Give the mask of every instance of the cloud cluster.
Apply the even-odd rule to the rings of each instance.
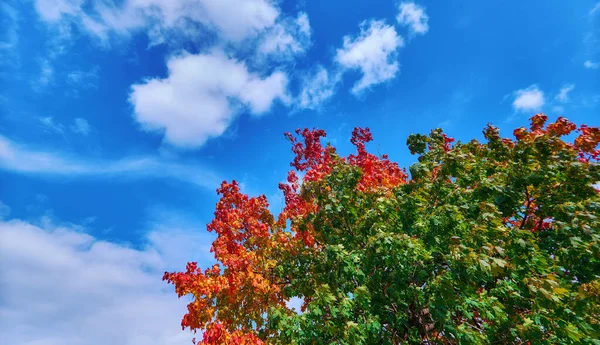
[[[188,344],[193,336],[188,332],[181,332],[180,321],[186,310],[185,299],[178,301],[172,287],[161,281],[162,273],[166,270],[182,270],[189,259],[197,260],[206,265],[212,261],[208,256],[198,256],[198,252],[207,254],[211,239],[203,231],[166,224],[152,228],[139,249],[123,244],[101,240],[83,231],[84,227],[73,225],[58,225],[46,219],[34,223],[16,219],[0,222],[0,283],[2,290],[0,297],[0,332],[3,343],[10,344],[87,345],[92,344],[163,345]]]
[[[168,60],[168,77],[149,79],[139,84],[133,85],[130,100],[134,108],[134,117],[146,130],[164,132],[164,139],[171,144],[182,147],[199,147],[208,140],[222,135],[238,115],[245,110],[254,116],[268,112],[274,101],[279,100],[284,104],[292,104],[302,109],[319,109],[321,105],[333,96],[343,74],[349,70],[359,70],[362,76],[351,89],[353,94],[359,95],[373,86],[393,79],[398,73],[397,51],[405,44],[393,25],[387,25],[382,19],[361,22],[359,35],[344,35],[342,46],[336,50],[332,71],[320,65],[305,73],[301,81],[301,90],[296,98],[288,94],[288,75],[282,70],[268,73],[252,72],[248,63],[233,57],[220,48],[205,53],[174,56]],[[276,61],[291,60],[304,53],[310,43],[311,31],[308,16],[302,12],[295,19],[285,18],[277,21],[260,35],[256,50],[259,56],[273,56]],[[411,3],[404,7],[402,17],[410,16],[414,22],[405,22],[423,35],[426,31],[417,25],[427,25],[427,18],[424,9]],[[418,11],[416,15],[407,14],[409,10]]]
[[[295,18],[283,14],[275,2],[267,0],[126,0],[120,3],[100,1],[89,4],[81,0],[36,0],[35,4],[40,17],[51,26],[62,27],[73,25],[106,45],[113,39],[141,32],[146,34],[153,45],[167,43],[177,52],[167,60],[168,74],[166,78],[149,77],[133,85],[129,99],[134,109],[133,115],[143,129],[163,133],[165,142],[182,147],[199,147],[209,139],[222,135],[237,115],[245,111],[257,116],[266,113],[276,99],[289,103],[287,91],[288,77],[285,71],[285,65],[304,53],[310,45],[311,29],[307,13],[299,12]],[[178,43],[187,41],[196,42],[203,38],[217,42],[214,46],[203,46],[200,53],[194,54],[179,51]],[[45,63],[38,85],[48,85],[52,79],[52,67]],[[75,83],[86,83],[89,78],[83,73],[71,72],[66,80]],[[79,134],[87,132],[78,127]]]
[[[398,50],[405,45],[405,41],[393,25],[386,24],[384,20],[370,20],[362,22],[359,26],[360,32],[356,35],[347,35],[343,37],[342,46],[336,50],[333,67],[329,72],[320,65],[305,75],[301,86],[302,88],[297,102],[298,108],[311,109],[319,109],[321,105],[334,95],[338,83],[342,80],[342,76],[349,70],[358,70],[361,74],[361,78],[352,86],[351,91],[355,96],[359,96],[374,86],[391,80],[399,73]],[[428,16],[425,12],[425,8],[412,2],[401,2],[398,9],[397,21],[399,25],[408,27],[410,35],[424,35],[428,30]]]
[[[145,130],[162,134],[165,141],[175,146],[192,148],[201,146],[209,139],[221,136],[240,114],[262,115],[268,112],[276,101],[301,109],[318,109],[333,96],[345,72],[353,70],[360,71],[361,77],[350,90],[357,97],[374,86],[391,80],[399,73],[398,51],[405,43],[394,25],[387,24],[382,20],[368,20],[359,24],[359,33],[345,35],[328,68],[321,66],[294,73],[299,76],[300,89],[297,95],[291,95],[287,87],[294,82],[287,73],[297,58],[306,53],[311,44],[312,32],[308,15],[302,11],[293,16],[283,13],[277,2],[266,0],[125,0],[119,3],[101,1],[88,4],[82,0],[35,0],[36,8],[41,18],[50,25],[63,26],[67,23],[107,44],[115,37],[124,37],[139,32],[145,33],[153,44],[179,42],[183,39],[197,41],[199,37],[211,37],[198,53],[193,54],[177,50],[167,61],[167,77],[149,77],[132,85],[129,99],[133,109],[133,117]],[[397,9],[397,25],[408,27],[410,35],[423,35],[429,30],[428,17],[423,7],[411,2],[402,2]],[[48,84],[52,79],[52,73],[43,73],[39,84]],[[75,74],[68,78],[80,80],[79,75]],[[52,71],[51,66],[43,71]]]

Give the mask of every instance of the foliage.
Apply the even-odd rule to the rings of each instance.
[[[531,127],[514,130],[515,140],[500,137],[498,129],[490,125],[483,131],[486,142],[455,143],[438,128],[427,135],[411,135],[407,142],[410,152],[418,155],[418,162],[409,167],[410,176],[384,155],[380,157],[367,152],[365,144],[373,139],[368,129],[354,129],[352,140],[358,153],[341,158],[332,146],[321,146],[325,131],[304,129],[288,135],[296,159],[290,164],[304,176],[301,184],[296,171],[289,172],[288,183],[279,185],[285,197],[285,208],[277,218],[270,214],[265,196],[251,198],[241,193],[237,182],[223,183],[218,193],[222,196],[208,230],[218,233],[212,249],[220,264],[203,271],[190,262],[185,272],[165,273],[164,279],[175,285],[178,296],[193,295],[181,326],[203,331],[201,344],[600,344],[600,192],[592,186],[600,181],[599,151],[600,128],[576,125],[563,118],[546,126],[546,115],[539,114],[531,118]],[[285,302],[294,296],[303,299],[302,312],[290,309]],[[572,144],[562,139],[576,130]]]

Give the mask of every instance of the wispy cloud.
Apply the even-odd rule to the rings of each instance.
[[[45,131],[53,132],[58,134],[65,135],[65,128],[70,129],[70,131],[76,134],[84,135],[88,135],[91,129],[91,127],[86,119],[80,118],[75,118],[70,126],[65,126],[65,124],[58,122],[51,116],[47,116],[43,117],[38,118],[40,124]]]
[[[41,89],[51,84],[54,80],[54,69],[51,59],[44,58],[40,62],[40,67],[39,78],[33,82],[33,87],[36,89]]]
[[[560,90],[559,92],[555,97],[556,100],[561,103],[567,103],[570,101],[569,97],[569,93],[575,88],[575,84],[565,84]]]
[[[305,75],[302,81],[301,91],[297,101],[298,107],[304,109],[310,109],[314,110],[321,109],[322,105],[334,95],[335,89],[341,78],[341,73],[337,72],[330,72],[319,64],[312,73]]]
[[[56,152],[33,150],[27,149],[0,136],[0,169],[26,174],[35,174],[53,176],[88,177],[92,178],[111,177],[118,177],[138,179],[143,178],[157,178],[174,179],[186,182],[205,188],[214,189],[223,179],[213,172],[200,166],[177,163],[151,156],[129,157],[116,160],[93,160],[70,157]]]
[[[310,45],[311,31],[308,15],[301,11],[296,19],[288,18],[282,20],[266,31],[261,38],[257,48],[258,60],[264,60],[260,57],[269,57],[278,60],[293,60],[296,56],[304,54]]]
[[[47,117],[40,117],[39,120],[40,123],[45,130],[61,134],[65,133],[64,132],[64,125],[61,124],[56,122],[53,117],[49,116],[45,116]]]
[[[0,65],[13,64],[18,60],[18,55],[16,50],[19,39],[19,16],[16,10],[7,2],[3,2],[0,6],[0,25],[3,29],[0,33]]]
[[[93,89],[97,88],[97,81],[99,77],[98,71],[100,70],[97,66],[87,71],[81,70],[74,70],[70,72],[66,75],[66,80],[69,85],[73,87],[85,89]]]
[[[584,63],[584,67],[590,69],[596,69],[600,68],[600,62],[590,60],[589,58],[597,58],[600,51],[600,1],[595,6],[590,9],[588,19],[588,30],[585,32],[583,41],[585,49],[585,54],[588,58]]]

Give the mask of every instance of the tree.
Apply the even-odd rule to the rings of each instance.
[[[358,152],[345,158],[338,155],[334,147],[321,145],[324,130],[296,130],[296,135],[286,134],[295,155],[287,183],[279,185],[285,197],[285,208],[277,218],[270,214],[265,196],[249,197],[241,193],[237,182],[223,183],[217,192],[222,195],[208,229],[218,235],[211,249],[220,263],[203,271],[190,262],[184,272],[165,273],[164,279],[175,285],[178,296],[193,295],[181,327],[203,331],[201,344],[600,344],[600,192],[594,185],[600,181],[600,127],[577,126],[562,117],[546,126],[547,116],[539,114],[531,118],[531,127],[514,130],[515,140],[500,137],[498,128],[490,125],[483,131],[486,142],[453,143],[439,128],[426,135],[411,135],[406,142],[412,154],[418,155],[418,161],[409,168],[410,175],[386,157],[368,153],[365,144],[373,139],[368,129],[355,129],[351,140]],[[294,296],[303,299],[301,312],[290,309],[285,302]],[[572,133],[573,143],[562,139]],[[301,184],[297,172],[305,173]]]

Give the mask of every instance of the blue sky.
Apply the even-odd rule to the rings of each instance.
[[[600,3],[593,1],[506,1],[502,2],[400,1],[137,0],[5,0],[0,6],[0,240],[0,260],[9,264],[1,268],[0,323],[2,344],[92,344],[109,341],[119,344],[187,344],[191,336],[179,331],[179,319],[186,309],[160,280],[161,271],[182,269],[188,260],[211,261],[208,249],[213,235],[204,233],[217,199],[215,189],[222,180],[237,179],[249,194],[266,194],[276,212],[282,206],[277,184],[285,178],[292,155],[282,133],[301,127],[319,127],[328,131],[328,139],[344,153],[351,153],[350,134],[355,126],[370,126],[376,140],[370,147],[408,167],[414,160],[404,145],[408,135],[440,127],[459,140],[478,138],[488,121],[499,126],[507,136],[539,110],[553,118],[563,115],[579,124],[600,125]],[[94,323],[115,331],[102,333],[89,325]]]

